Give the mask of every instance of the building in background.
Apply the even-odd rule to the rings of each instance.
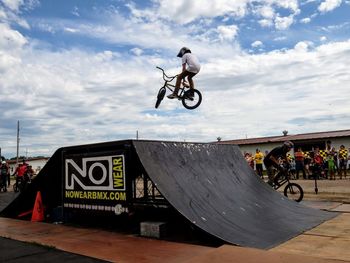
[[[42,169],[49,159],[49,157],[42,157],[40,158],[31,158],[25,159],[26,163],[32,166],[33,171],[34,170],[36,176],[38,174],[41,169]],[[16,160],[7,160],[6,162],[8,163],[10,170],[10,171],[11,176],[14,172],[16,168]],[[23,159],[19,159],[19,163],[23,163]]]
[[[246,152],[255,153],[255,151],[258,147],[262,153],[264,153],[271,150],[275,147],[281,145],[283,142],[288,140],[293,142],[295,146],[294,149],[301,147],[304,152],[308,152],[313,150],[315,146],[318,146],[321,150],[325,149],[327,141],[331,141],[332,146],[338,151],[341,145],[345,145],[345,148],[349,150],[350,146],[350,130],[341,130],[337,131],[320,132],[291,135],[288,135],[288,131],[284,131],[282,135],[280,136],[265,137],[244,139],[230,140],[223,141],[222,139],[216,143],[225,144],[234,144],[239,146],[243,154]]]

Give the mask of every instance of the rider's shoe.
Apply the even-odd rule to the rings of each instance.
[[[166,97],[170,99],[178,98],[178,95],[173,93],[169,95]]]
[[[279,179],[274,179],[274,181],[273,182],[275,186],[279,187],[280,185],[279,181],[277,180]]]

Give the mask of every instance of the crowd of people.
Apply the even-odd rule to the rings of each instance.
[[[34,174],[34,169],[33,171],[32,166],[27,163],[23,159],[23,163],[20,163],[12,175],[16,178],[16,184],[18,185],[19,180],[20,181],[26,181],[26,182],[30,181]],[[10,185],[11,177],[9,166],[5,160],[2,160],[0,164],[0,190],[3,190],[5,193]]]
[[[302,147],[298,147],[291,153],[286,152],[287,159],[291,176],[292,174],[292,179],[313,179],[317,176],[320,179],[336,180],[336,176],[340,179],[346,178],[347,174],[347,166],[350,161],[349,151],[344,145],[340,145],[339,149],[334,148],[329,140],[328,142],[327,140],[325,149],[320,150],[318,146],[313,147],[311,151],[303,151]],[[263,165],[265,157],[269,155],[268,150],[263,153],[257,148],[255,154],[253,154],[245,151],[244,156],[247,162],[256,172],[263,179]],[[265,166],[267,175],[269,175],[269,169]]]

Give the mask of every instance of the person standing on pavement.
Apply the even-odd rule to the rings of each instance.
[[[258,149],[256,149],[256,154],[255,152],[254,158],[255,162],[256,170],[257,173],[260,178],[263,178],[263,164],[264,154]]]
[[[306,176],[304,164],[304,154],[301,148],[302,147],[298,147],[297,151],[294,153],[296,166],[296,179],[299,179],[299,171],[302,171],[303,177],[305,180],[306,178]]]
[[[343,175],[344,175],[344,179],[346,179],[347,172],[346,168],[347,166],[348,152],[345,147],[344,145],[341,145],[339,150],[338,153],[339,164],[339,168],[338,173],[341,180]]]

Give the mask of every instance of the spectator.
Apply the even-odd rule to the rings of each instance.
[[[295,159],[296,158],[292,157],[290,159],[290,173],[293,179],[297,178],[296,177],[296,166]]]
[[[322,172],[323,162],[324,162],[322,157],[319,152],[319,148],[317,147],[315,147],[313,161],[313,177],[320,178],[322,174]]]
[[[326,160],[327,160],[328,168],[329,180],[335,180],[335,169],[336,169],[335,165],[335,161],[334,159],[335,153],[332,148],[330,151],[327,151],[327,155]]]
[[[1,186],[5,193],[6,191],[7,193],[7,183],[9,174],[8,173],[9,170],[7,165],[6,161],[2,161],[0,165],[0,180],[1,180],[0,182]]]
[[[346,150],[344,145],[341,145],[338,154],[339,164],[339,168],[338,173],[341,180],[343,175],[344,175],[345,180],[346,178],[347,173],[346,166],[347,168],[348,151]]]
[[[247,152],[246,154],[245,152],[245,158],[247,162],[252,169],[254,169],[254,160],[252,156],[252,154]]]
[[[338,152],[337,152],[335,147],[332,147],[332,151],[334,158],[335,170],[338,174],[339,173],[338,162]]]
[[[30,181],[34,175],[34,170],[33,170],[31,165],[28,165],[26,170],[25,173],[26,180]]]
[[[304,164],[304,153],[303,153],[301,148],[299,147],[297,151],[294,153],[296,166],[296,179],[299,179],[299,171],[302,171],[303,175],[303,178],[306,179],[305,169]]]
[[[310,166],[312,161],[312,157],[311,159],[310,154],[309,152],[305,152],[304,155],[304,169],[306,174],[306,178],[308,178],[309,179],[311,174],[310,170]]]
[[[257,174],[262,178],[263,178],[263,162],[264,154],[258,149],[256,149],[256,152],[254,156],[255,163],[256,169]]]

